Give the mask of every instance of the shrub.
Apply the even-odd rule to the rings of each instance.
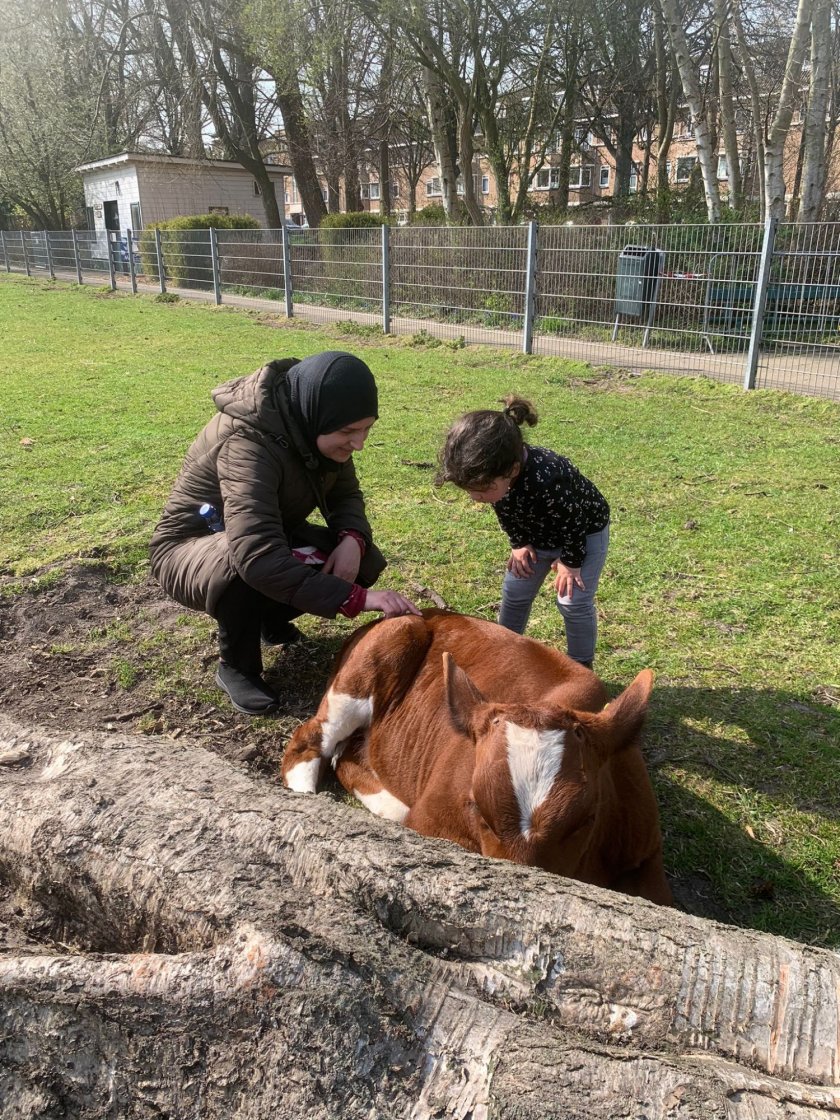
[[[159,230],[167,234],[164,240],[164,255],[167,278],[177,286],[206,288],[211,280],[212,268],[209,256],[209,239],[199,241],[192,235],[192,231],[214,229],[260,229],[260,223],[249,215],[222,215],[209,213],[178,217],[149,224],[139,235],[139,247],[144,274],[159,281],[159,275],[154,230]]]
[[[337,213],[329,213],[322,220],[319,228],[323,230],[341,230],[350,228],[369,227],[377,227],[388,224],[388,220],[382,215],[365,211]]]
[[[440,203],[432,203],[417,211],[411,216],[410,225],[427,226],[444,226],[448,224],[444,206]]]

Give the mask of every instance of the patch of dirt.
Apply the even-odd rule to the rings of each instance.
[[[50,585],[0,600],[0,704],[5,712],[22,724],[58,728],[62,734],[97,730],[187,737],[229,759],[245,762],[275,777],[286,741],[299,722],[311,715],[320,699],[334,655],[346,633],[319,633],[319,619],[306,620],[315,630],[294,646],[263,649],[267,680],[279,693],[282,705],[275,717],[257,719],[236,713],[213,681],[217,659],[215,629],[210,619],[190,613],[166,597],[152,578],[135,584],[115,583],[112,573],[102,566],[75,568]]]

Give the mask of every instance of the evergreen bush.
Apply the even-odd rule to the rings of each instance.
[[[168,234],[163,245],[166,276],[175,286],[205,288],[212,283],[212,268],[209,238],[200,240],[191,235],[192,231],[216,229],[260,229],[260,223],[250,215],[225,215],[209,213],[183,216],[151,223],[139,234],[139,247],[144,275],[159,281],[158,265],[154,231],[159,230]]]

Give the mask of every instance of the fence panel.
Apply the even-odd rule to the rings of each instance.
[[[55,273],[61,278],[76,279],[76,261],[72,231],[54,231],[47,234]]]
[[[722,224],[674,226],[557,226],[540,228],[535,349],[542,353],[573,357],[591,362],[670,371],[703,373],[721,380],[740,384],[749,337],[750,317],[762,240],[762,226]],[[623,259],[637,250],[650,252],[656,264],[638,302],[638,314],[625,314],[629,301],[618,299],[623,293],[619,278]]]
[[[840,223],[779,224],[767,291],[762,345],[758,360],[756,387],[786,388],[799,392],[840,398]]]
[[[306,309],[307,317],[317,321],[329,318],[359,317],[365,323],[381,324],[382,295],[381,234],[378,227],[350,229],[323,229],[289,230],[291,273],[293,282],[295,314]]]
[[[213,261],[210,234],[209,230],[161,230],[160,235],[167,284],[187,292],[193,291],[208,293],[212,296],[214,292]],[[157,265],[154,257],[154,231],[146,231],[146,235],[140,239],[143,245],[143,268],[153,283],[159,280]]]
[[[281,230],[254,229],[228,230],[216,230],[222,293],[226,295],[282,300],[284,293],[284,273]]]
[[[524,322],[527,256],[527,227],[432,227],[410,226],[394,228],[391,233],[391,325],[394,332],[413,333],[429,329],[434,322],[442,326],[434,334],[500,346],[520,346]]]

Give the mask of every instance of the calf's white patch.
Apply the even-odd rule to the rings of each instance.
[[[339,744],[361,728],[370,726],[373,710],[373,697],[357,698],[330,690],[327,697],[327,719],[322,723],[321,732],[322,738],[321,753],[324,758],[332,759]]]
[[[354,789],[353,794],[371,813],[380,817],[394,821],[398,823],[403,823],[410,810],[408,806],[384,789],[375,794],[363,794]]]
[[[562,764],[565,731],[538,731],[507,722],[506,729],[508,764],[514,791],[520,811],[520,827],[525,838],[529,837],[533,814],[549,794]]]
[[[296,764],[285,774],[285,781],[288,788],[295,792],[308,793],[316,793],[317,785],[321,764],[320,756]]]

